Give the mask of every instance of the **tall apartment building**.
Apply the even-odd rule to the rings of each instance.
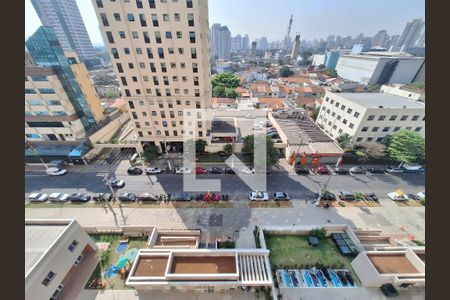
[[[372,42],[372,46],[385,47],[386,44],[389,38],[389,35],[388,35],[386,30],[381,30],[373,37]]]
[[[151,0],[145,1],[139,0],[126,2],[122,1],[92,1],[99,21],[101,34],[108,50],[124,96],[128,104],[129,111],[141,143],[153,142],[164,147],[168,142],[172,149],[181,149],[184,134],[183,125],[183,109],[210,108],[211,94],[208,31],[208,1],[197,0],[161,1]],[[199,121],[196,132],[189,132],[195,138],[206,138],[209,130],[207,122]]]
[[[415,46],[421,35],[425,27],[425,22],[421,19],[415,19],[412,21],[407,23],[402,33],[399,38],[395,47],[392,51],[404,51],[408,48]]]
[[[291,58],[294,60],[296,60],[299,54],[300,44],[300,34],[296,34],[294,41],[294,42],[291,54]]]
[[[220,59],[227,59],[230,57],[231,47],[231,33],[227,26],[222,26],[217,23],[212,25],[211,32],[211,38],[213,45],[213,53],[215,58]]]
[[[51,27],[64,51],[72,50],[76,51],[82,62],[96,59],[95,51],[93,47],[81,16],[76,0],[31,0],[36,12],[41,20],[42,25]]]
[[[335,69],[340,55],[339,50],[327,50],[325,53],[324,60],[324,64],[326,68],[331,69]]]
[[[244,50],[248,50],[249,48],[250,43],[249,41],[249,37],[247,33],[242,39],[242,47],[240,47]]]
[[[242,48],[242,36],[239,34],[234,37],[232,37],[231,50],[234,51],[241,50]]]

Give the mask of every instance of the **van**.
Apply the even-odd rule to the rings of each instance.
[[[346,190],[341,190],[339,193],[339,197],[341,200],[348,201],[352,201],[356,200],[356,198],[354,194],[350,191]]]

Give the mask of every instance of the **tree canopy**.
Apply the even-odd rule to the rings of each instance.
[[[340,146],[343,150],[347,150],[351,148],[352,143],[351,142],[351,137],[348,133],[344,133],[336,138],[336,140],[339,144]]]
[[[368,91],[372,93],[379,93],[381,86],[380,84],[369,84],[367,87]]]
[[[159,147],[153,144],[148,144],[150,145],[145,146],[143,151],[142,156],[146,162],[149,162],[154,159],[161,155],[161,154],[159,151]]]
[[[288,66],[284,66],[280,69],[279,73],[280,77],[288,77],[293,75],[294,73]]]
[[[233,145],[228,143],[229,144],[224,145],[223,150],[225,153],[229,155],[232,154],[233,150]]]
[[[387,142],[387,152],[389,157],[394,160],[405,163],[423,163],[425,159],[425,139],[417,133],[413,131],[407,130],[400,130],[391,136]]]
[[[235,75],[231,73],[225,72],[213,77],[211,81],[212,85],[212,91],[213,97],[232,98],[236,98],[238,94],[237,94],[235,90],[240,84],[240,78]]]
[[[195,145],[196,153],[203,153],[205,148],[207,144],[207,142],[206,141],[202,139],[199,139],[195,141]]]
[[[259,143],[263,143],[265,138],[266,142],[266,167],[269,168],[274,165],[279,161],[279,157],[277,149],[274,147],[274,143],[271,137],[261,135],[257,135],[256,142],[257,147]],[[260,159],[264,159],[265,158],[256,157],[256,160],[253,156],[254,154],[255,136],[253,135],[245,136],[243,145],[242,152],[252,156],[252,158],[257,164]]]
[[[326,69],[324,73],[329,76],[335,78],[339,77],[338,76],[337,71],[334,69],[329,69],[331,68],[327,69]]]

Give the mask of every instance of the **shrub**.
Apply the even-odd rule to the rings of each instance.
[[[223,241],[225,242],[220,242],[219,247],[220,248],[224,248],[231,249],[235,248],[235,242],[233,241]]]
[[[107,251],[103,251],[100,256],[100,265],[104,268],[108,265],[111,255],[111,254],[110,250],[105,250]]]
[[[315,237],[316,237],[320,239],[325,237],[326,235],[326,230],[323,228],[319,228],[321,229],[314,229],[309,232],[309,235]]]
[[[364,194],[360,192],[355,192],[354,194],[356,198],[356,200],[360,201],[363,200],[364,200]]]
[[[421,205],[425,206],[425,199],[421,200],[420,201]]]
[[[337,203],[342,207],[346,207],[345,203],[340,201]]]

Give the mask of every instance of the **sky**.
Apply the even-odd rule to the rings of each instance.
[[[425,0],[304,0],[208,0],[210,26],[214,23],[220,23],[228,26],[233,36],[237,34],[243,35],[248,34],[251,40],[265,36],[271,41],[276,40],[282,40],[286,33],[290,16],[293,15],[293,22],[291,32],[291,38],[297,33],[301,33],[301,39],[310,40],[324,38],[331,34],[343,36],[355,36],[362,32],[366,36],[372,36],[383,28],[391,35],[401,33],[406,23],[416,18],[425,18]],[[91,0],[76,0],[89,35],[94,46],[102,46],[103,42],[98,28],[98,24]],[[35,12],[30,0],[25,0],[25,37],[31,36],[41,24],[39,18]]]

